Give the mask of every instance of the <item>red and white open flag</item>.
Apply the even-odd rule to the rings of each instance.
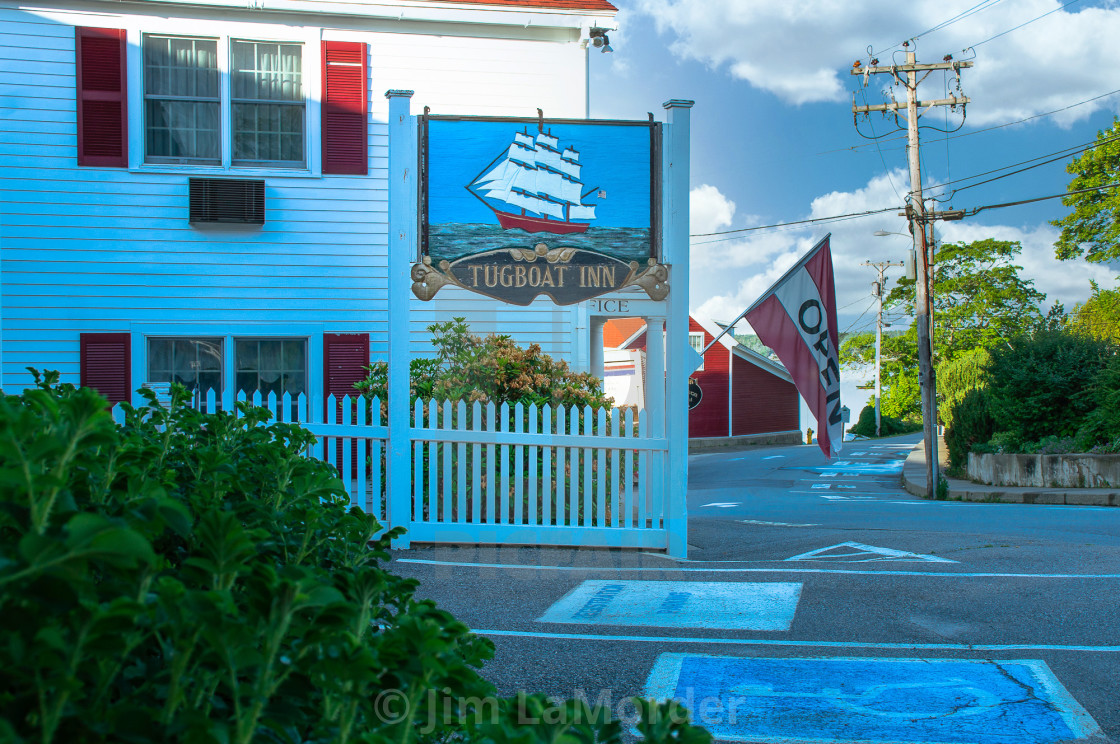
[[[828,235],[826,236],[755,303],[745,316],[763,344],[773,349],[792,376],[797,389],[808,404],[819,425],[818,442],[825,455],[830,458],[841,450],[843,425],[841,417],[838,341],[833,268]]]

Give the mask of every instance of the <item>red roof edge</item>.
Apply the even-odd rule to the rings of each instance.
[[[439,0],[454,4],[474,5],[507,6],[538,9],[604,11],[617,12],[618,8],[605,0]]]

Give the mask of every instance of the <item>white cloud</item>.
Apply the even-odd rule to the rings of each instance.
[[[722,194],[717,187],[705,184],[691,189],[689,214],[690,222],[690,233],[697,234],[716,232],[731,225],[736,209],[735,203]]]
[[[1090,293],[1090,280],[1108,289],[1116,286],[1118,271],[1101,264],[1091,264],[1083,260],[1061,261],[1055,258],[1053,245],[1058,236],[1058,229],[1045,224],[1029,230],[1017,227],[976,225],[965,222],[951,222],[938,226],[938,238],[947,242],[969,242],[986,238],[1021,242],[1022,250],[1014,263],[1022,267],[1021,276],[1033,280],[1036,289],[1046,294],[1045,308],[1059,302],[1068,310],[1087,299]]]
[[[865,51],[871,43],[883,64],[891,63],[891,45],[933,28],[974,6],[974,0],[914,0],[908,3],[842,3],[835,0],[800,0],[791,3],[768,0],[633,0],[634,10],[651,16],[660,32],[673,36],[672,51],[682,58],[699,60],[793,104],[844,100],[857,83],[849,73],[852,61],[865,58]],[[963,49],[977,44],[975,66],[962,72],[963,91],[973,100],[968,109],[969,123],[980,125],[1011,121],[1083,101],[1116,88],[1114,71],[1120,66],[1120,9],[1113,2],[1107,7],[1077,7],[1059,11],[1060,0],[1022,0],[1012,3],[997,3],[917,40],[918,61],[936,62],[947,52],[966,59]],[[1105,107],[1117,108],[1116,99],[1101,99],[1055,116],[1057,123],[1067,125]],[[1048,12],[1047,16],[998,38],[991,38]],[[869,101],[876,104],[878,93],[868,91]],[[941,84],[929,82],[926,87],[931,90]]]

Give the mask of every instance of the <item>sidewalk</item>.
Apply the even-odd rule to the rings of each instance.
[[[1004,503],[1085,505],[1100,506],[1120,506],[1120,489],[1077,489],[991,486],[955,478],[946,478],[948,482],[948,500]],[[909,493],[925,498],[927,481],[924,442],[920,441],[905,461],[903,472],[903,486]],[[939,438],[938,451],[942,476],[947,466],[947,450],[943,439]]]

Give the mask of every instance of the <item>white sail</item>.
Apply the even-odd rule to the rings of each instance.
[[[539,149],[535,151],[536,163],[550,168],[559,171],[561,164],[561,158],[560,153],[554,150],[544,149]]]
[[[567,161],[562,159],[557,167],[560,172],[569,177],[577,181],[580,181],[580,175],[581,167],[579,164]]]
[[[523,195],[527,201],[520,205],[529,210],[561,220],[564,219],[564,211],[562,205],[547,200],[543,198],[529,195]]]
[[[494,167],[474,181],[472,186],[480,195],[505,205],[512,212],[522,211],[536,215],[543,215],[560,220],[593,220],[595,216],[594,206],[580,204],[584,185],[580,180],[579,152],[571,148],[558,149],[558,138],[541,131],[535,136],[520,132],[514,134],[514,140]]]
[[[507,155],[508,159],[516,163],[531,166],[536,164],[538,155],[537,151],[533,149],[527,149],[516,144],[511,144],[508,150]]]
[[[512,171],[517,168],[509,159],[502,161],[488,173],[475,181],[475,185],[479,185],[486,184],[507,179],[512,177]]]

